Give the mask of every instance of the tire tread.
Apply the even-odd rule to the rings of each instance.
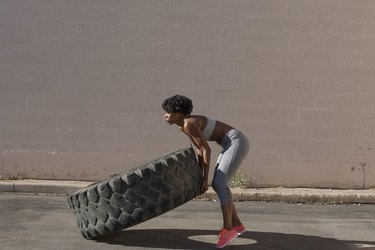
[[[159,158],[142,166],[137,167],[125,173],[114,175],[107,179],[93,184],[85,188],[76,191],[68,197],[68,205],[73,210],[76,217],[77,224],[83,236],[88,239],[98,237],[116,231],[128,228],[171,210],[183,204],[197,196],[199,194],[201,185],[201,171],[194,150],[189,147]]]

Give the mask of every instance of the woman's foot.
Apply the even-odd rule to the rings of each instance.
[[[216,248],[223,248],[226,246],[239,235],[237,231],[233,228],[232,230],[228,230],[224,228],[223,228],[219,234],[219,238],[218,242],[216,246]]]

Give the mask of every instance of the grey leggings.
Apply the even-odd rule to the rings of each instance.
[[[241,163],[247,154],[249,149],[249,143],[247,137],[239,131],[235,129],[231,129],[224,137],[222,141],[221,146],[223,149],[219,156],[216,164],[214,176],[212,182],[212,186],[215,191],[219,197],[221,205],[225,205],[232,202],[232,195],[231,191],[229,187],[230,182],[233,176],[239,168]]]

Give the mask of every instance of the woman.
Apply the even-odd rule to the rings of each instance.
[[[220,200],[223,218],[223,227],[219,235],[219,239],[216,248],[223,248],[239,235],[245,232],[245,226],[241,223],[232,199],[232,195],[229,186],[230,181],[248,152],[249,144],[246,136],[236,129],[224,123],[205,116],[197,115],[191,115],[193,107],[192,102],[189,98],[179,95],[175,95],[163,101],[162,106],[165,112],[164,118],[170,125],[175,124],[180,128],[180,130],[188,136],[192,143],[196,146],[199,164],[203,170],[203,178],[201,191],[203,195],[208,189],[208,178],[211,156],[211,150],[207,141],[216,141],[223,149],[218,158],[215,169],[212,185]]]

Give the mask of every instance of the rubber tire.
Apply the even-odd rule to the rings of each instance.
[[[77,220],[77,223],[84,238],[91,239],[130,227],[160,215],[177,207],[183,204],[199,195],[202,183],[202,172],[197,160],[194,150],[191,148],[182,149],[155,160],[145,165],[133,169],[125,173],[113,176],[106,180],[95,183],[85,188],[78,190],[68,197],[68,204],[73,210]]]

